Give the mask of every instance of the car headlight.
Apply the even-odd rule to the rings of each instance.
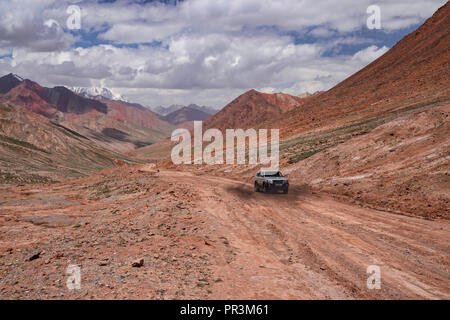
[[[268,180],[269,184],[273,184],[273,180]]]

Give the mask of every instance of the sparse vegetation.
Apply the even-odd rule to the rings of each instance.
[[[28,173],[18,174],[14,174],[10,172],[0,171],[0,184],[9,184],[42,183],[55,183],[56,181],[50,178],[42,176],[35,174]]]
[[[15,145],[30,149],[43,152],[48,154],[49,152],[32,144],[25,141],[20,140],[10,137],[2,135],[0,135],[0,140],[1,140],[7,143],[15,144]]]

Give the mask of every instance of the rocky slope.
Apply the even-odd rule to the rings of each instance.
[[[43,116],[22,107],[0,104],[0,179],[3,184],[17,184],[58,181],[90,174],[104,168],[115,167],[118,160],[127,162],[131,161],[122,155],[101,147],[86,137],[61,125],[52,122]]]
[[[43,87],[33,81],[27,79],[16,83],[0,96],[0,102],[7,103],[11,103],[15,105],[24,107],[32,111],[50,118],[56,118],[59,112],[66,113],[83,114],[95,110],[101,113],[106,113],[107,109],[106,105],[98,101],[85,98],[76,94],[65,87],[59,86],[52,88]],[[0,81],[6,79],[11,78],[11,74],[1,78]]]
[[[371,119],[413,107],[447,100],[450,96],[450,79],[449,75],[450,63],[450,4],[446,4],[420,27],[397,43],[390,51],[366,67],[328,91],[321,94],[303,105],[301,109],[295,109],[264,125],[279,127],[284,136],[293,136],[324,127],[338,126],[342,124]]]
[[[8,75],[0,79],[0,86],[5,93],[0,94],[0,103],[23,107],[31,111],[44,116],[56,123],[60,124],[87,137],[92,141],[106,148],[120,152],[128,152],[140,147],[154,143],[168,137],[173,128],[170,124],[160,119],[156,114],[140,105],[108,99],[98,96],[94,99],[88,98],[75,93],[65,87],[60,86],[52,88],[41,87],[38,83],[28,80],[23,80],[13,75]]]
[[[253,126],[270,119],[277,118],[282,114],[294,109],[298,109],[310,98],[301,98],[283,93],[268,94],[259,92],[255,90],[250,90],[235,99],[227,105],[220,111],[210,118],[204,123],[204,128],[217,128],[223,130],[229,128],[247,128]]]
[[[294,110],[265,125],[279,127],[283,135],[282,149],[285,165],[293,178],[308,183],[316,190],[344,196],[351,201],[383,209],[430,218],[442,217],[450,219],[448,186],[450,182],[449,162],[450,128],[449,124],[450,76],[450,4],[446,4],[418,29],[403,39],[385,55],[337,86],[308,102],[299,110]]]
[[[413,111],[391,120],[364,134],[358,135],[347,141],[310,157],[286,168],[285,171],[292,180],[307,183],[314,191],[331,193],[338,196],[344,196],[352,202],[403,214],[410,214],[427,218],[443,218],[450,219],[449,198],[450,172],[449,168],[450,158],[450,123],[449,119],[450,103],[443,103],[433,106],[429,106]]]
[[[162,140],[168,137],[174,128],[171,124],[162,120],[155,114],[149,110],[139,105],[105,99],[100,99],[101,103],[105,104],[108,111],[104,114],[97,112],[91,112],[78,115],[70,113],[66,113],[59,117],[58,122],[65,126],[86,136],[106,148],[120,152],[132,152],[136,149]]]

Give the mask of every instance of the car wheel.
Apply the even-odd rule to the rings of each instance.
[[[264,192],[267,193],[269,192],[269,186],[270,185],[266,184],[264,186]]]
[[[284,194],[288,194],[288,188],[285,188],[283,191]]]
[[[254,188],[254,192],[259,192],[259,188],[257,183],[255,181]]]

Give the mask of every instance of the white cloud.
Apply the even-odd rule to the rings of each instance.
[[[361,64],[359,65],[365,66],[371,62],[375,60],[384,54],[390,49],[385,46],[378,48],[377,46],[373,45],[356,53],[352,58],[352,60],[357,62]]]
[[[127,4],[119,1],[111,5],[107,11],[99,4],[86,4],[83,8],[87,12],[85,22],[89,27],[95,28],[101,25],[111,25],[110,29],[104,32],[100,37],[118,43],[146,42],[162,39],[179,33],[186,29],[193,33],[208,33],[241,31],[245,28],[256,28],[266,26],[275,26],[282,30],[288,31],[307,32],[310,27],[318,27],[311,31],[313,35],[320,36],[331,35],[335,32],[350,32],[364,28],[368,16],[366,10],[368,6],[373,4],[373,0],[341,0],[337,6],[334,0],[312,0],[308,1],[288,0],[213,0],[187,0],[176,6],[166,6],[150,3],[144,6]],[[381,8],[382,25],[386,32],[412,26],[431,15],[438,7],[445,4],[445,0],[380,0],[376,2]]]
[[[320,54],[325,50],[318,45],[294,45],[291,38],[263,35],[256,37],[232,37],[214,34],[192,40],[184,35],[169,41],[167,48],[158,48],[150,46],[140,46],[136,48],[118,48],[111,45],[101,45],[89,48],[79,48],[67,51],[45,53],[39,52],[28,52],[23,49],[14,51],[14,72],[35,80],[45,85],[54,83],[71,86],[98,86],[105,85],[143,104],[148,105],[170,103],[182,103],[182,99],[189,97],[202,100],[183,100],[187,103],[194,102],[201,104],[208,104],[218,107],[225,105],[233,96],[228,93],[242,92],[251,88],[275,88],[271,91],[281,91],[293,94],[327,89],[348,76],[384,52],[387,48],[369,47],[352,56],[324,57]]]
[[[176,23],[164,24],[154,24],[148,25],[144,23],[126,24],[123,23],[114,25],[107,31],[100,35],[100,39],[109,40],[118,43],[124,44],[143,43],[156,41],[160,41],[170,36],[179,32],[184,28],[184,24],[181,22]]]
[[[47,0],[38,0],[34,1],[28,0],[21,0],[19,1],[4,1],[0,2],[0,48],[26,48],[31,51],[52,51],[70,48],[74,41],[73,35],[63,31],[63,24],[54,19],[47,18],[47,8],[55,4],[55,1]]]

